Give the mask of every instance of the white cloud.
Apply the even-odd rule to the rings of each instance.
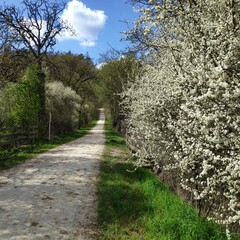
[[[68,3],[67,7],[64,11],[62,17],[63,20],[68,22],[76,32],[76,35],[73,36],[69,33],[65,33],[58,39],[61,40],[66,40],[71,39],[78,40],[81,46],[83,46],[90,47],[95,46],[98,34],[100,30],[104,27],[107,17],[104,12],[105,11],[97,10],[93,10],[89,8],[80,1],[76,0],[72,0],[72,1]]]
[[[100,69],[107,63],[104,62],[102,63],[100,63],[96,65],[97,70],[98,69]]]

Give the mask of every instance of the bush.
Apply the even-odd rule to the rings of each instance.
[[[140,43],[153,53],[152,59],[155,63],[155,67],[146,67],[147,72],[140,77],[130,90],[126,91],[123,97],[126,112],[129,112],[127,123],[131,141],[138,147],[137,154],[140,158],[141,165],[146,162],[167,169],[177,168],[181,179],[180,184],[186,191],[190,192],[199,210],[200,215],[202,210],[205,216],[227,226],[239,228],[240,216],[240,167],[239,163],[240,155],[239,147],[240,143],[240,121],[239,108],[240,104],[239,63],[240,54],[239,41],[239,16],[237,12],[240,4],[234,1],[231,5],[228,0],[215,1],[211,0],[197,1],[170,1],[166,0],[161,3],[157,1],[148,1],[141,9],[141,15],[130,35],[141,39]]]
[[[6,126],[26,126],[37,125],[38,120],[39,104],[38,83],[39,85],[37,74],[37,66],[33,65],[27,69],[25,76],[16,84],[11,84],[7,85],[2,96],[3,100],[2,110],[3,118],[5,115],[4,124]]]
[[[65,87],[62,82],[51,82],[46,84],[46,101],[47,111],[49,115],[51,113],[52,118],[52,122],[53,132],[56,134],[62,134],[73,130],[78,128],[79,112],[82,106],[80,105],[81,99],[79,95],[73,90],[69,87]]]

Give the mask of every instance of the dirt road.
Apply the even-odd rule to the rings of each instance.
[[[52,239],[56,240],[60,239],[77,240],[97,239],[97,201],[96,196],[99,161],[104,149],[104,144],[105,138],[103,129],[104,119],[103,111],[101,111],[100,118],[97,125],[84,137],[69,143],[62,145],[10,170],[0,172],[0,240],[37,240]]]

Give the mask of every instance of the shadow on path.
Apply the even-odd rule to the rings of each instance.
[[[103,128],[105,119],[103,109],[101,109],[100,118],[97,124],[88,134],[81,138],[66,144],[60,146],[9,170],[4,171],[0,173],[0,240],[7,240],[70,239],[96,239],[97,233],[97,213],[96,188],[99,166],[99,161],[104,149],[105,137]]]

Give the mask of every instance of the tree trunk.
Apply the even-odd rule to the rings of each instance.
[[[46,77],[44,73],[43,73],[40,69],[38,74],[37,74],[39,82],[39,109],[38,120],[39,134],[39,138],[42,140],[46,138],[47,136],[47,122],[46,109],[45,92],[45,77]]]

